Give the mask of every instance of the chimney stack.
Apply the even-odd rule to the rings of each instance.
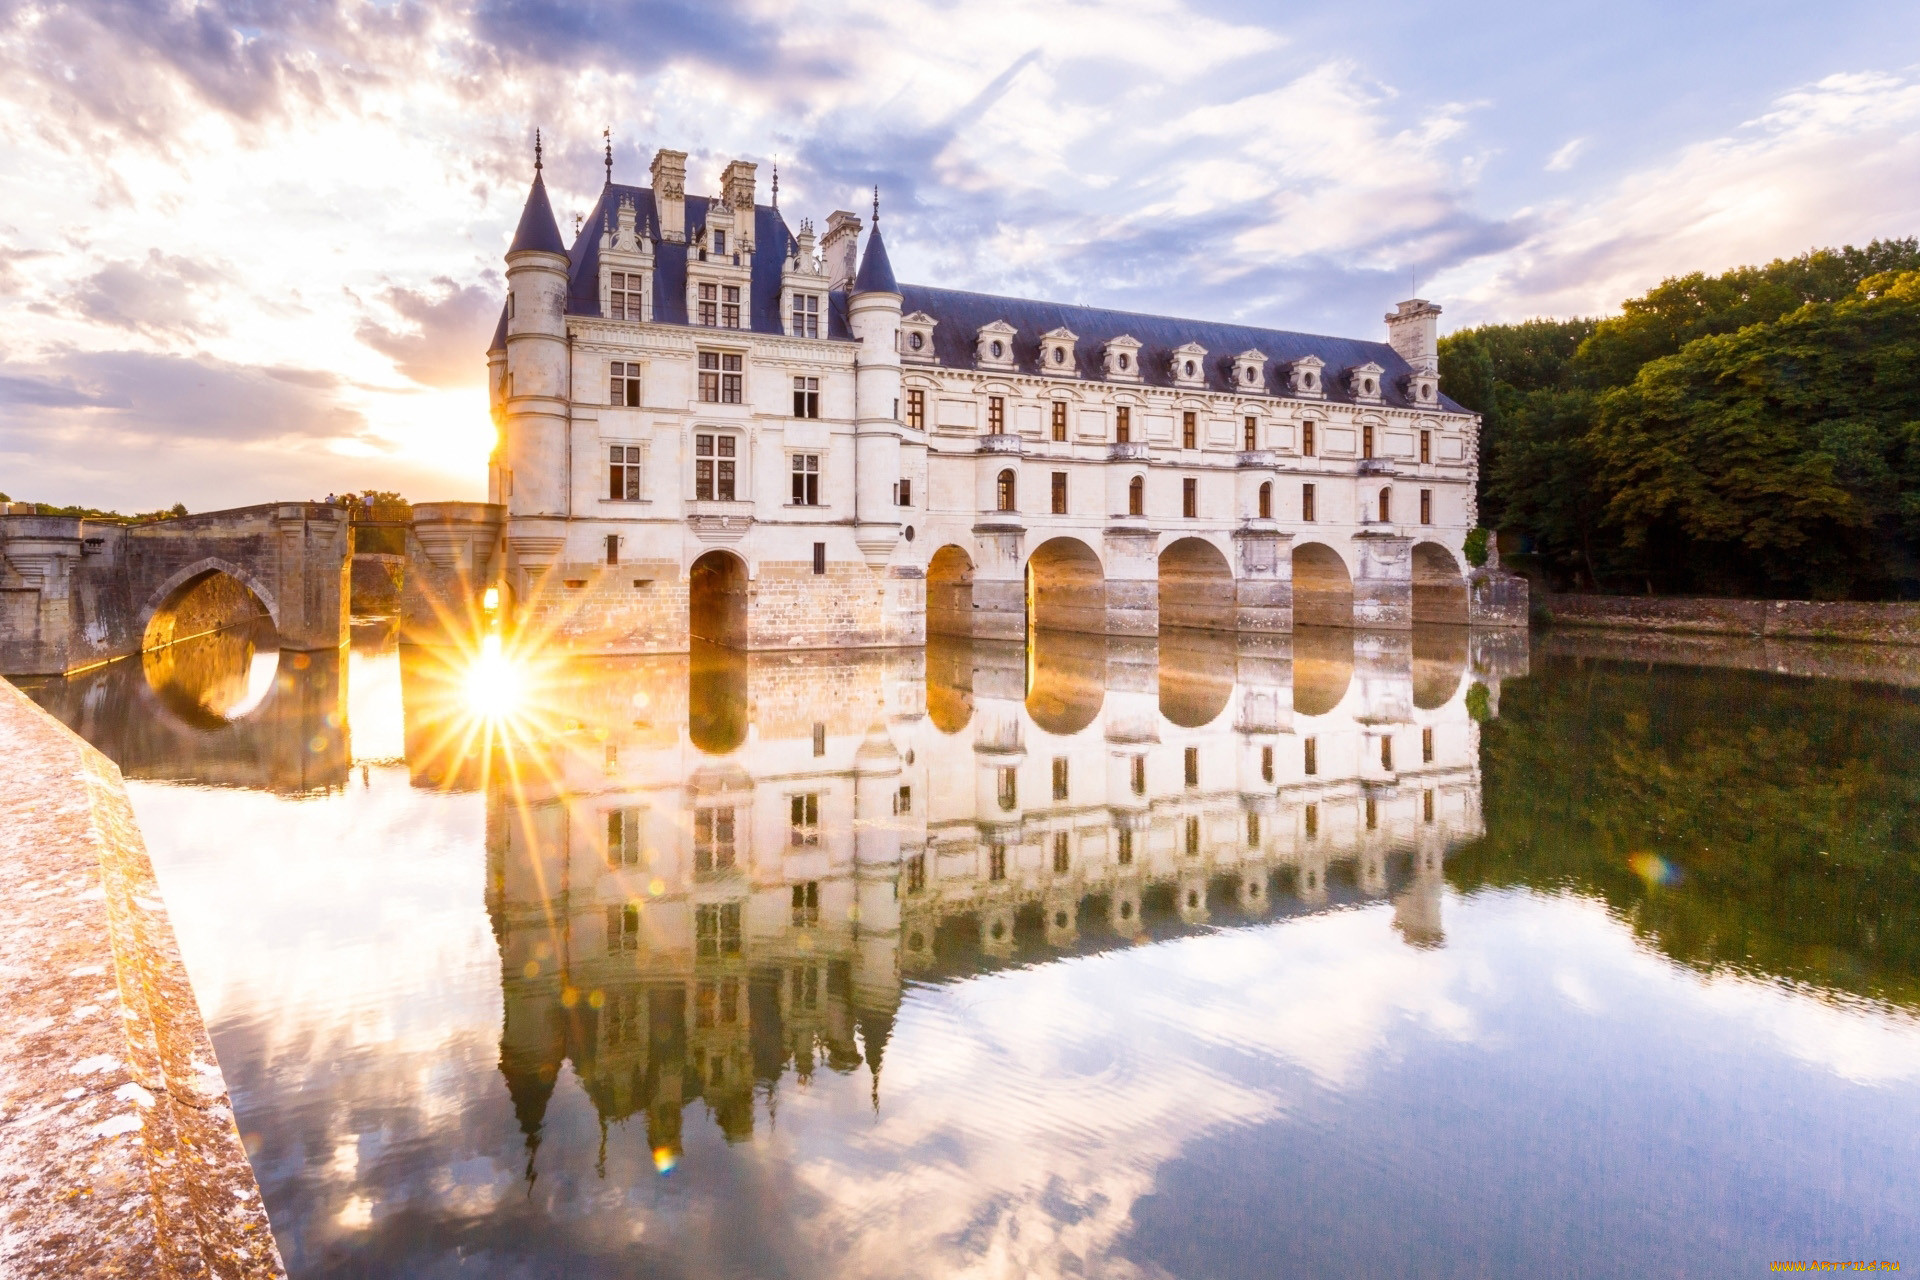
[[[1423,299],[1415,299],[1400,302],[1395,313],[1385,316],[1390,346],[1405,359],[1415,372],[1433,375],[1438,375],[1437,322],[1442,308]]]
[[[664,242],[685,243],[685,201],[686,153],[661,148],[656,154],[650,167],[655,204],[660,218],[659,235]]]
[[[853,212],[839,210],[829,214],[827,230],[821,245],[829,282],[829,289],[840,289],[851,285],[857,274],[859,237],[863,223]]]
[[[736,159],[727,165],[722,176],[722,191],[724,200],[735,212],[735,237],[739,242],[743,252],[752,254],[755,239],[756,165]]]

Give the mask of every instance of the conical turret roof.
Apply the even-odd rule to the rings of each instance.
[[[545,188],[542,174],[536,168],[536,175],[508,253],[535,250],[565,255],[566,251]]]
[[[853,293],[872,292],[899,293],[899,288],[887,254],[877,217],[852,289]]]

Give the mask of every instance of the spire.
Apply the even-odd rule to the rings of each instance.
[[[852,293],[873,292],[898,293],[899,289],[894,275],[877,221],[876,213],[876,222],[868,240],[865,252],[851,290]]]
[[[509,255],[520,251],[535,250],[565,255],[565,250],[544,184],[542,172],[542,144],[537,130],[535,177],[514,236],[508,251]]]
[[[880,218],[879,203],[879,190],[876,182],[873,188],[872,206],[873,220],[873,225],[877,232]]]
[[[772,167],[771,200],[771,206],[776,212],[778,208],[779,186],[779,178],[777,164]]]
[[[604,160],[606,173],[605,184],[610,187],[613,163],[610,136],[610,126],[602,130],[605,143],[605,156]]]

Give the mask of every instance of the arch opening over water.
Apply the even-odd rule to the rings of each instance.
[[[1322,543],[1309,542],[1296,545],[1291,556],[1294,620],[1296,627],[1334,627],[1351,628],[1353,624],[1353,589],[1351,577],[1344,559],[1336,551]]]
[[[1056,537],[1040,545],[1029,557],[1026,570],[1026,618],[1029,637],[1035,630],[1056,630],[1103,634],[1107,631],[1105,574],[1097,553],[1076,538]]]
[[[745,565],[739,557],[729,552],[716,550],[707,552],[695,561],[689,573],[689,630],[691,639],[729,648],[745,649],[748,641],[748,585]]]
[[[1158,562],[1159,592],[1159,622],[1161,629],[1180,628],[1215,631],[1232,631],[1235,613],[1235,591],[1233,575],[1227,559],[1216,546],[1202,538],[1190,537],[1177,540],[1161,551]]]
[[[1414,622],[1465,625],[1468,620],[1468,588],[1460,563],[1448,548],[1436,542],[1419,542],[1412,549],[1412,601]]]
[[[974,566],[966,551],[957,545],[949,544],[939,548],[931,558],[927,572],[926,629],[930,635],[967,636],[973,634],[973,592]]]

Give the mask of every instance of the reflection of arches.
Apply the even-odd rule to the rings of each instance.
[[[937,549],[931,560],[927,572],[927,630],[929,634],[966,636],[972,633],[974,567],[965,550],[950,544]]]
[[[1468,633],[1464,626],[1429,625],[1416,624],[1412,632],[1412,673],[1414,706],[1424,710],[1431,710],[1446,705],[1457,691],[1465,672],[1468,656]]]
[[[1219,633],[1187,632],[1175,637],[1163,636],[1159,645],[1158,672],[1158,700],[1160,713],[1171,723],[1182,728],[1200,728],[1213,722],[1226,709],[1233,689],[1236,667],[1233,640]]]
[[[1159,556],[1159,617],[1161,627],[1186,627],[1211,630],[1232,630],[1234,618],[1234,585],[1232,571],[1225,556],[1214,545],[1204,539],[1189,537],[1172,542]]]
[[[1106,666],[1105,638],[1055,631],[1036,633],[1031,640],[1032,674],[1024,705],[1036,726],[1050,733],[1063,736],[1078,733],[1094,721],[1104,702]]]
[[[202,632],[146,650],[139,656],[143,677],[162,703],[192,729],[217,730],[248,715],[272,692],[280,661],[270,624],[260,614],[256,623]]]
[[[940,732],[948,735],[960,732],[970,722],[973,710],[972,675],[972,648],[936,634],[929,637],[926,652],[926,702],[929,718]]]
[[[229,561],[208,557],[184,567],[169,576],[150,595],[139,616],[143,649],[155,648],[220,628],[242,625],[264,614],[279,630],[279,614],[272,593],[248,570]]]
[[[1464,624],[1468,621],[1468,596],[1467,585],[1459,563],[1448,548],[1436,542],[1420,542],[1413,547],[1412,572],[1413,621]]]
[[[1292,573],[1295,626],[1326,626],[1349,627],[1353,626],[1353,593],[1351,579],[1344,560],[1332,548],[1320,543],[1309,542],[1296,545],[1292,553]]]
[[[1293,640],[1293,709],[1298,716],[1316,716],[1330,713],[1345,696],[1352,677],[1354,665],[1354,634],[1349,628],[1301,627],[1295,630]]]
[[[694,562],[689,574],[689,609],[690,637],[728,647],[745,648],[747,636],[747,583],[744,563],[732,553],[717,550],[707,552]]]
[[[740,651],[696,640],[690,647],[689,683],[689,735],[694,746],[705,754],[722,755],[734,751],[746,741],[748,722],[747,691],[748,679],[747,656]]]
[[[1045,542],[1029,556],[1026,573],[1027,616],[1029,632],[1040,628],[1104,634],[1106,627],[1106,594],[1103,568],[1097,554],[1083,542],[1069,537],[1058,537]]]

